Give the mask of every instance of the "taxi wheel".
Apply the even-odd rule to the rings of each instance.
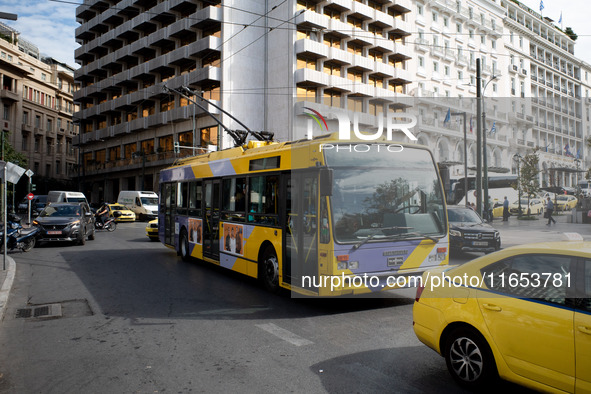
[[[480,388],[484,387],[497,377],[497,370],[492,352],[486,341],[476,330],[466,327],[461,327],[454,330],[448,335],[445,347],[444,354],[448,370],[456,382],[462,386],[472,389]]]

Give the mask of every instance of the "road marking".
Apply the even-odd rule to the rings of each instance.
[[[296,346],[301,346],[313,344],[314,343],[272,323],[268,323],[266,324],[257,324],[256,326],[276,336],[281,339],[290,343]]]

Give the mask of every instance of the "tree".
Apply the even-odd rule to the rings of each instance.
[[[528,209],[527,214],[530,214],[529,208],[530,198],[539,192],[540,188],[538,177],[539,171],[538,165],[540,160],[535,152],[527,154],[523,157],[518,180],[521,190],[521,192],[527,194],[527,205]]]
[[[571,27],[566,27],[565,32],[565,34],[569,36],[573,41],[576,41],[578,37],[578,35],[574,33],[574,32]]]

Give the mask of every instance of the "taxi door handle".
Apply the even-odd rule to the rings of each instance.
[[[582,332],[583,333],[591,335],[591,328],[587,326],[578,326],[578,330]]]
[[[484,305],[483,303],[483,307],[488,310],[493,311],[502,311],[502,308],[498,306],[493,304],[489,304],[485,303]]]

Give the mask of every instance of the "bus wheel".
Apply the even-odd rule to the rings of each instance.
[[[261,278],[266,289],[271,292],[277,292],[279,289],[279,283],[278,260],[275,252],[272,247],[267,247],[263,254],[260,262],[260,266]]]
[[[180,238],[180,251],[181,257],[183,261],[189,261],[190,259],[190,251],[187,233],[184,229],[181,233]]]

